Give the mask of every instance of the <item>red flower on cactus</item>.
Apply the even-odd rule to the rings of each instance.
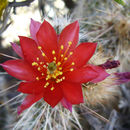
[[[71,110],[71,105],[76,104],[83,103],[83,96],[82,91],[81,84],[89,81],[94,82],[98,82],[106,78],[108,75],[102,67],[98,66],[90,65],[86,64],[91,57],[94,53],[96,48],[97,43],[82,43],[77,46],[79,38],[79,25],[78,21],[74,22],[70,24],[64,28],[60,35],[57,35],[54,29],[48,22],[44,20],[42,24],[31,19],[30,31],[32,39],[26,37],[20,36],[20,46],[12,42],[12,46],[15,51],[21,58],[17,60],[10,60],[5,62],[1,64],[6,71],[11,75],[21,80],[25,80],[19,85],[18,91],[23,93],[28,94],[21,105],[18,109],[18,113],[20,113],[42,98],[49,104],[54,108],[60,101],[63,106]]]

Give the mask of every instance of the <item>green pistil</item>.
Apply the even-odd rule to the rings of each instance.
[[[56,70],[56,63],[52,62],[50,64],[49,62],[48,69],[51,74]]]

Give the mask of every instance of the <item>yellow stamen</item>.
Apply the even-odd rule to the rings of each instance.
[[[74,52],[70,52],[70,55],[74,54],[72,53]]]
[[[38,49],[41,50],[43,48],[40,46],[38,46]]]
[[[52,78],[56,79],[56,76],[58,75],[52,75]]]
[[[44,68],[47,68],[46,65],[43,65]]]
[[[64,58],[65,57],[68,51],[69,50],[72,43],[70,40],[68,43],[69,45],[66,49],[63,55],[62,53],[61,56],[62,57],[64,57],[60,59],[62,60],[60,61],[62,62],[64,60],[68,60],[67,59],[70,55],[66,58],[64,59]],[[72,52],[71,53],[72,55]]]
[[[52,87],[51,90],[52,92],[54,89],[54,87]]]
[[[52,77],[49,75],[47,75],[46,80],[50,79]]]
[[[64,60],[67,60],[69,58],[65,57]]]
[[[38,69],[39,72],[41,70],[39,66]]]
[[[56,83],[59,83],[60,81],[60,79],[58,79],[57,78]]]
[[[59,67],[59,70],[62,70],[62,67]]]
[[[46,77],[46,81],[50,78]]]
[[[73,71],[75,69],[71,68],[70,71]]]
[[[69,46],[72,45],[72,42],[70,41],[68,42]]]
[[[55,54],[55,50],[53,50],[52,52],[53,56]]]
[[[39,57],[35,58],[38,60],[36,61],[39,61]]]
[[[40,74],[43,76],[44,74],[45,73]]]
[[[36,80],[39,80],[39,77],[36,77]]]
[[[74,61],[73,63],[72,61],[72,65],[75,65]]]
[[[38,63],[37,62],[33,62],[32,65],[33,66],[38,66]]]
[[[64,72],[59,72],[60,75],[64,74],[62,73]]]
[[[49,82],[46,82],[46,85],[45,83],[44,88],[46,88],[49,84]]]
[[[58,62],[57,64],[58,66],[61,65],[61,62]]]
[[[46,53],[42,52],[42,56],[45,56],[45,54]]]
[[[41,66],[43,63],[44,62],[40,62]]]
[[[56,61],[56,57],[52,58]]]
[[[61,44],[61,50],[65,49],[64,48],[63,44],[62,46]]]
[[[61,78],[64,80],[65,78],[65,76]]]

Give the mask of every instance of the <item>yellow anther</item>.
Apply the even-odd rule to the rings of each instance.
[[[65,80],[65,76],[61,78],[63,79],[64,80]]]
[[[58,73],[54,73],[53,75],[52,73],[52,78],[56,79],[56,78],[59,74]]]
[[[47,75],[46,80],[50,79],[52,77],[49,75]]]
[[[46,65],[43,65],[44,68],[47,68]]]
[[[44,88],[46,88],[49,84],[49,82],[46,82],[46,85],[45,83]]]
[[[38,66],[38,63],[37,62],[33,62],[32,65],[33,66]]]
[[[69,58],[65,57],[64,60],[67,60]]]
[[[53,50],[52,52],[53,56],[55,54],[55,50]]]
[[[60,79],[58,79],[57,78],[56,83],[59,83],[60,81]]]
[[[50,78],[46,77],[46,81]]]
[[[62,80],[63,79],[60,79],[60,83]]]
[[[51,87],[51,91],[55,90],[54,89],[54,87]]]
[[[44,74],[45,73],[40,74],[43,76]]]
[[[49,74],[48,76],[49,80],[51,77]]]
[[[74,52],[70,52],[70,55],[74,54],[72,53]]]
[[[64,74],[62,73],[64,72],[59,72],[60,75]]]
[[[63,44],[62,46],[61,44],[61,50],[65,49],[64,48]]]
[[[40,62],[40,65],[44,64],[42,63],[44,62]]]
[[[36,61],[39,61],[39,57],[35,58],[38,60]]]
[[[52,58],[56,61],[56,57]]]
[[[41,50],[43,48],[40,46],[38,46],[38,49]]]
[[[72,65],[75,65],[74,61],[73,63],[72,61]]]
[[[61,65],[61,62],[58,62],[57,64],[58,66]]]
[[[39,77],[36,77],[36,80],[39,80]]]
[[[55,75],[55,78],[61,74],[59,73],[58,71]]]
[[[65,55],[61,54],[61,58],[62,57]]]
[[[38,67],[38,71],[42,70],[40,69],[42,68]]]
[[[45,56],[45,53],[42,52],[42,56]]]
[[[47,74],[50,74],[49,70],[48,72],[47,70]]]
[[[62,70],[62,67],[59,67],[59,70]]]
[[[58,83],[58,80],[56,80],[56,83]]]
[[[75,69],[71,68],[70,71],[73,71]]]
[[[72,45],[72,42],[70,41],[67,43],[70,45]]]

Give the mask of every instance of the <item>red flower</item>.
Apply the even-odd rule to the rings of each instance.
[[[53,107],[61,102],[63,106],[71,110],[72,104],[76,104],[83,103],[83,96],[82,92],[81,83],[85,83],[89,81],[98,82],[106,78],[108,75],[102,67],[90,65],[85,65],[94,53],[96,48],[97,43],[82,43],[77,46],[79,38],[79,25],[78,21],[75,22],[65,27],[59,36],[56,33],[54,29],[48,22],[44,20],[42,24],[31,19],[30,31],[32,39],[26,37],[20,36],[20,47],[14,43],[12,43],[12,47],[16,52],[22,59],[16,60],[11,60],[4,62],[6,63],[1,64],[6,71],[11,75],[21,80],[25,80],[19,85],[18,91],[23,93],[28,94],[21,105],[18,109],[19,114],[20,113],[27,108],[42,98],[49,104]]]

